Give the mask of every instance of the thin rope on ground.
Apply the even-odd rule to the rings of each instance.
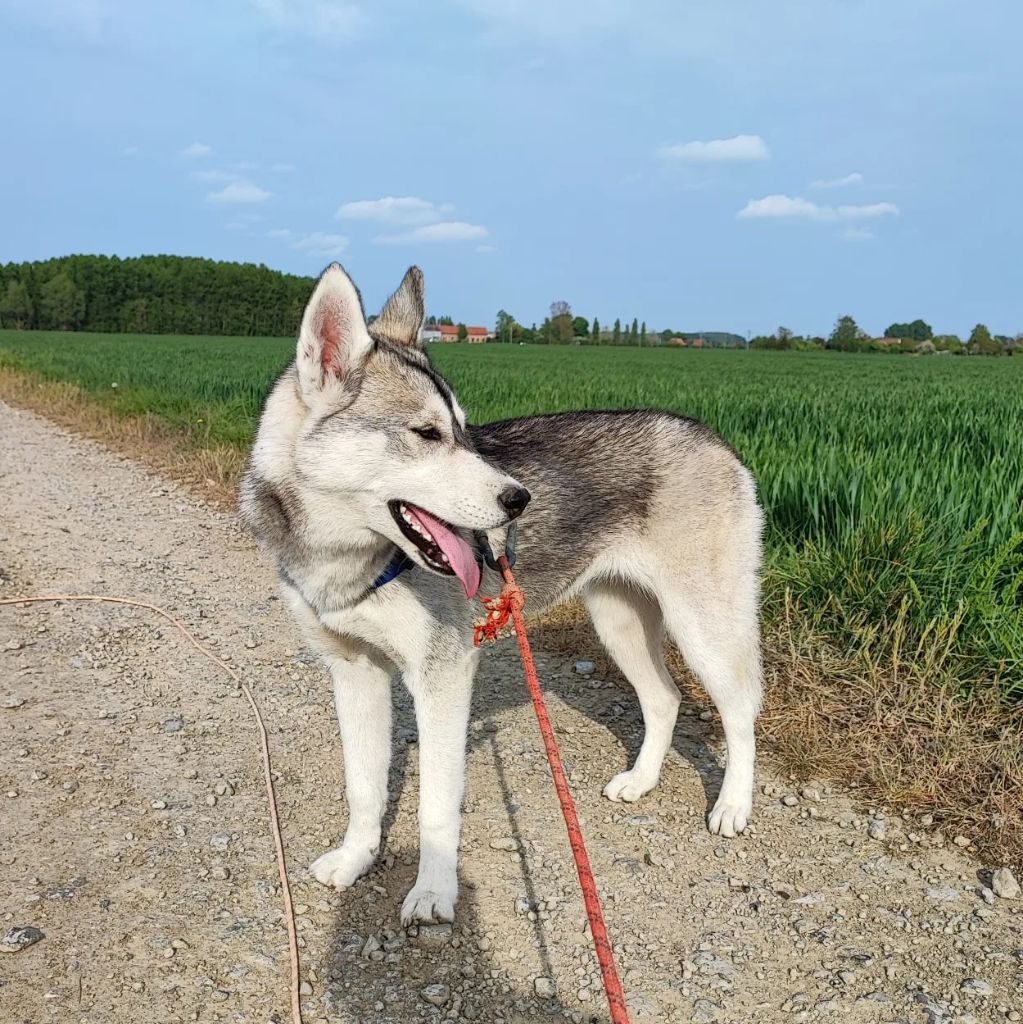
[[[291,1004],[293,1024],[303,1024],[300,997],[300,965],[294,913],[272,774],[268,736],[261,713],[251,690],[234,669],[198,641],[194,636],[179,620],[159,606],[133,599],[87,594],[58,594],[53,595],[30,596],[0,599],[0,606],[50,602],[81,602],[117,604],[146,609],[158,615],[175,627],[198,652],[229,675],[237,684],[246,697],[253,712],[260,737],[261,752],[272,833],[276,849],[277,864],[282,888],[284,915],[288,933],[291,971]]]
[[[522,613],[526,598],[517,584],[507,557],[503,555],[497,559],[505,583],[499,597],[482,599],[488,615],[475,627],[474,644],[496,640],[503,632],[510,618],[513,623],[528,687],[544,744],[578,874],[587,916],[613,1024],[631,1024],[603,916],[599,897],[574,803],[567,781],[535,666]]]

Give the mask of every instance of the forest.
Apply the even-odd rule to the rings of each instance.
[[[261,265],[232,263],[200,258],[158,255],[124,259],[97,255],[74,255],[41,261],[0,265],[0,325],[16,329],[75,330],[136,333],[262,336],[293,336],[315,279],[285,274]]]

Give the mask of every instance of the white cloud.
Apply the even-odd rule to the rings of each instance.
[[[307,34],[319,39],[338,39],[353,36],[363,25],[367,18],[357,4],[343,0],[251,0],[252,4],[274,26],[281,29]]]
[[[811,188],[820,189],[838,188],[860,184],[864,181],[864,176],[858,172],[853,172],[844,176],[833,179],[818,180],[811,183]]]
[[[706,141],[694,141],[663,146],[658,151],[659,156],[669,161],[700,163],[709,162],[744,162],[769,160],[769,152],[765,142],[759,135],[738,135],[731,138]]]
[[[203,158],[212,154],[213,148],[206,144],[199,142],[194,142],[181,150],[179,155],[186,159],[198,159]]]
[[[892,203],[884,202],[871,204],[831,206],[823,205],[797,197],[775,194],[751,201],[735,215],[740,219],[776,219],[789,218],[828,222],[869,219],[899,214],[899,208]]]
[[[851,227],[846,229],[841,233],[841,237],[849,241],[869,241],[876,237],[872,229],[861,227]]]
[[[411,225],[427,224],[438,221],[445,215],[453,211],[453,206],[449,203],[436,204],[422,198],[411,196],[398,197],[389,196],[378,199],[357,201],[343,204],[336,212],[336,219],[370,220],[394,224]]]
[[[450,242],[467,241],[485,238],[489,234],[484,226],[458,221],[449,221],[420,226],[408,233],[400,235],[380,236],[373,240],[379,244],[399,244],[429,242]]]
[[[229,204],[252,203],[260,203],[270,198],[272,193],[246,180],[238,180],[232,182],[219,191],[212,192],[207,195],[207,200],[211,202]]]
[[[335,258],[341,255],[349,244],[349,239],[345,236],[338,234],[315,232],[304,234],[297,234],[289,229],[272,229],[266,233],[268,237],[288,243],[291,249],[311,255],[329,258]]]

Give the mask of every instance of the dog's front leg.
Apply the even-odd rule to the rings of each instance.
[[[381,821],[386,808],[388,775],[391,752],[391,674],[387,667],[364,655],[357,655],[349,658],[333,657],[326,659],[332,678],[344,758],[346,792],[349,810],[348,826],[341,846],[320,856],[310,867],[312,874],[321,883],[339,888],[350,886],[371,867],[378,854],[381,840]]]
[[[404,901],[401,914],[402,925],[407,925],[416,921],[453,920],[458,888],[457,859],[465,778],[465,757],[467,726],[477,654],[473,652],[456,661],[430,665],[420,674],[406,680],[414,699],[419,736],[420,772],[419,822],[420,826],[420,863],[416,882]]]

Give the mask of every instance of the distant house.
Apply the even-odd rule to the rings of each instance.
[[[422,342],[427,343],[443,340],[442,325],[434,325],[426,325],[422,330],[421,335]]]
[[[702,336],[698,336],[691,340],[691,347],[696,348],[701,348],[705,347],[705,340]]]
[[[492,331],[485,327],[479,326],[469,326],[467,329],[467,341],[471,343],[484,343],[491,339],[495,336]]]
[[[673,336],[668,343],[669,345],[679,347],[688,347],[688,341],[682,336]]]
[[[458,338],[458,325],[442,324],[437,326],[437,330],[440,332],[437,340],[447,343],[457,342]]]
[[[876,339],[876,344],[886,347],[891,347],[900,346],[902,343],[902,339],[895,337],[885,337]]]

